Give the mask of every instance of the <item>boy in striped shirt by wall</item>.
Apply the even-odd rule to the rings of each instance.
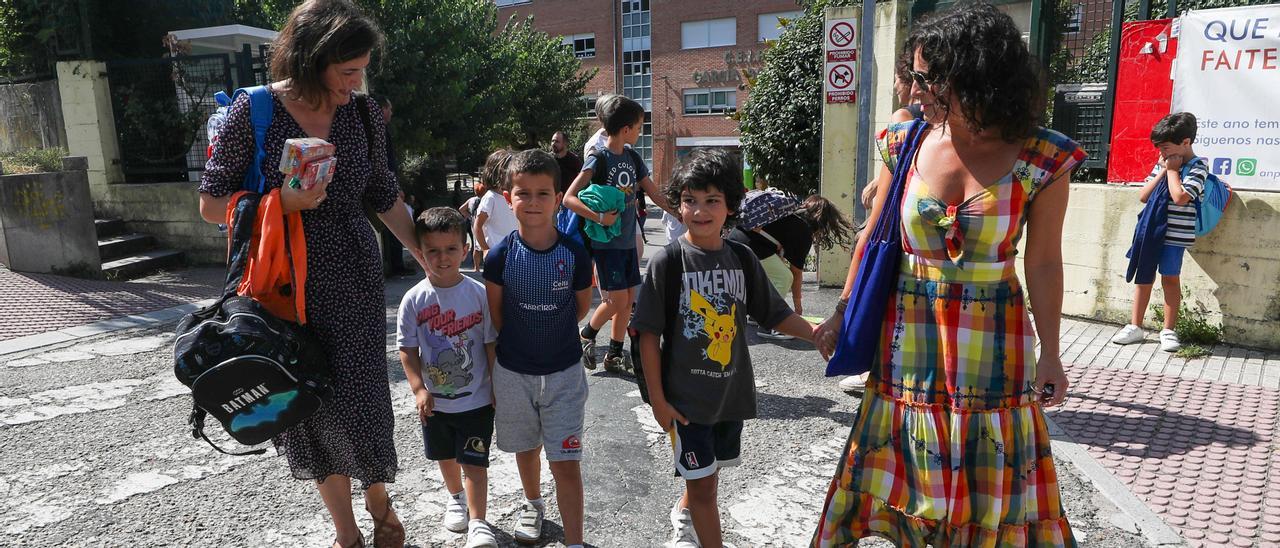
[[[1208,173],[1204,159],[1197,157],[1192,148],[1196,135],[1197,123],[1194,115],[1184,112],[1171,114],[1161,119],[1152,129],[1151,140],[1160,153],[1160,158],[1147,178],[1140,195],[1140,201],[1146,203],[1162,179],[1166,180],[1169,199],[1164,245],[1158,266],[1164,297],[1164,327],[1160,334],[1160,349],[1168,352],[1176,352],[1181,346],[1174,330],[1181,302],[1180,273],[1185,252],[1196,240],[1197,201],[1201,196]],[[1154,280],[1136,279],[1135,297],[1130,324],[1121,329],[1111,340],[1117,344],[1130,344],[1144,341],[1145,335],[1142,326],[1144,314],[1149,302]]]

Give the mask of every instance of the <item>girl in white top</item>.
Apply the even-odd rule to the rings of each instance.
[[[496,245],[519,227],[515,216],[503,193],[506,186],[503,180],[507,162],[511,154],[510,149],[499,149],[490,154],[481,173],[481,179],[488,190],[481,199],[474,223],[473,234],[482,252],[487,253],[488,249]]]

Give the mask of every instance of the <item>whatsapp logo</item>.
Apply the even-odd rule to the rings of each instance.
[[[1236,174],[1242,176],[1254,176],[1257,171],[1257,163],[1256,159],[1250,158],[1239,158],[1236,163]]]

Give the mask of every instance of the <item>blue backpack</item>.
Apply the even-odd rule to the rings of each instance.
[[[248,95],[250,103],[250,116],[254,131],[255,145],[255,156],[246,173],[242,188],[260,194],[264,193],[266,181],[261,170],[262,163],[266,155],[264,145],[267,131],[272,121],[274,103],[270,92],[266,86],[254,86],[235,90],[232,97],[228,97],[224,91],[218,91],[215,95],[215,101],[221,106],[209,122],[211,130],[220,129],[222,121],[225,117],[225,110],[241,95]]]
[[[1213,173],[1208,172],[1201,195],[1195,202],[1197,211],[1196,230],[1196,237],[1202,237],[1210,233],[1219,223],[1230,201],[1232,193],[1232,188]],[[1185,178],[1189,171],[1190,164],[1181,167],[1181,175]]]
[[[556,226],[558,231],[566,235],[569,239],[585,246],[590,251],[590,239],[585,236],[585,226],[582,217],[562,205],[557,213],[556,220]],[[604,169],[594,169],[592,176],[592,184],[607,184],[607,175]],[[589,156],[595,158],[596,166],[604,166],[607,160],[599,148],[593,150]],[[643,164],[643,157],[629,146],[625,151],[637,165]]]

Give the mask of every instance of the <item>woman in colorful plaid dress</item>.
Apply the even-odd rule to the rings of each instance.
[[[913,54],[912,97],[923,105],[929,122],[908,175],[901,206],[904,255],[901,272],[885,316],[873,366],[849,441],[831,483],[813,546],[849,546],[869,535],[887,537],[900,546],[1075,546],[1062,506],[1042,407],[1061,403],[1068,385],[1059,357],[1058,337],[1062,292],[1061,237],[1071,172],[1086,156],[1077,144],[1060,134],[1037,126],[1043,95],[1038,71],[1012,19],[987,4],[970,4],[941,14],[916,26],[905,45]],[[880,141],[887,165],[896,166],[910,123],[891,125]],[[819,327],[820,349],[829,356],[844,316],[839,313]],[[890,177],[887,167],[881,175],[868,226],[875,225],[887,195]],[[1014,269],[1024,226],[1027,234],[1024,262],[1028,282],[1025,293]],[[857,267],[866,236],[860,240],[850,270]],[[1036,311],[1034,331],[1028,312],[1027,298]],[[1037,360],[1036,332],[1044,334]]]

